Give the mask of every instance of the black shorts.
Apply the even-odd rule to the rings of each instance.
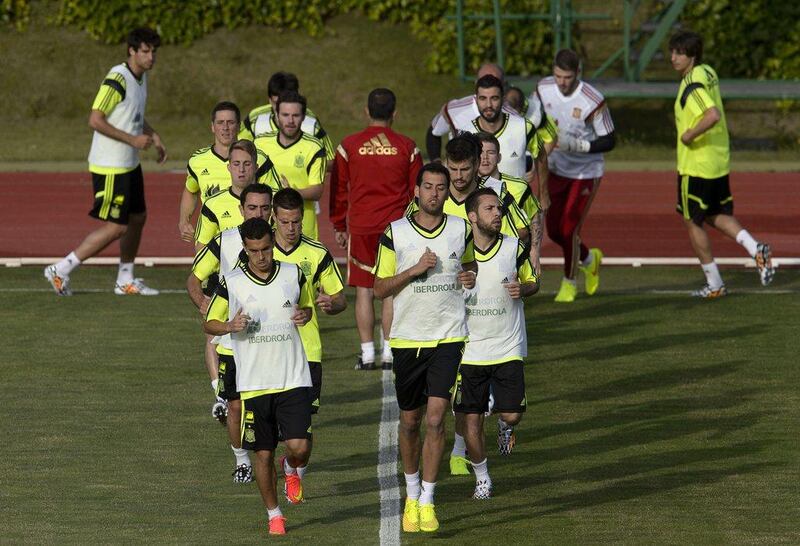
[[[233,355],[230,355],[218,353],[218,358],[219,362],[218,369],[218,375],[217,396],[225,400],[237,400],[241,398],[236,386],[236,365]]]
[[[301,439],[308,439],[311,423],[310,405],[308,399],[308,388],[303,387],[273,394],[266,394],[253,398],[242,400],[242,448],[257,451],[263,450],[274,451],[279,441],[278,429],[280,428],[280,440]]]
[[[427,348],[393,348],[393,368],[397,401],[400,409],[406,411],[414,410],[426,404],[428,397],[451,399],[454,389],[457,375],[464,349],[464,342],[442,343],[435,347]]]
[[[312,387],[309,388],[309,401],[311,405],[311,415],[319,413],[320,404],[322,381],[322,367],[320,362],[313,362],[309,361],[309,366],[312,383]]]
[[[94,205],[89,215],[95,218],[123,225],[129,224],[129,214],[140,214],[146,212],[143,177],[141,166],[139,164],[134,170],[119,174],[103,174],[91,173],[94,193]]]
[[[707,179],[679,174],[677,181],[677,202],[676,209],[685,219],[690,220],[700,227],[707,217],[720,214],[727,215],[733,215],[733,198],[730,191],[728,175],[714,179]]]
[[[462,364],[460,368],[459,380],[455,394],[454,411],[460,413],[485,413],[488,409],[490,390],[494,397],[494,412],[515,413],[525,412],[526,408],[525,381],[522,360],[515,360],[506,363],[490,365],[474,365]]]

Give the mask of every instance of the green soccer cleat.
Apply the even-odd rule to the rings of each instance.
[[[584,273],[585,279],[585,290],[587,295],[593,295],[598,289],[600,281],[599,273],[600,265],[602,264],[603,254],[598,248],[593,248],[588,251],[593,258],[593,259],[591,264],[587,267],[580,266],[581,271]]]
[[[435,513],[434,504],[429,504],[427,505],[420,505],[419,518],[419,527],[421,531],[428,532],[433,532],[439,529],[439,523]]]
[[[554,299],[555,302],[562,303],[569,303],[574,302],[577,295],[577,290],[576,286],[572,283],[565,279],[562,279],[561,285],[559,290]]]
[[[467,458],[458,456],[451,455],[449,463],[450,467],[450,475],[470,475],[469,468],[470,464]]]
[[[408,532],[420,532],[420,523],[419,504],[418,500],[407,498],[405,504],[402,522],[403,531]]]

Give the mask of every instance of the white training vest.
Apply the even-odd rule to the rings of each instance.
[[[481,187],[491,188],[497,195],[500,198],[504,197],[506,190],[505,183],[502,181],[489,175],[481,181]]]
[[[440,137],[448,133],[450,140],[454,137],[452,127],[462,130],[461,127],[469,124],[473,120],[480,115],[475,96],[474,94],[458,99],[454,99],[447,102],[434,117],[431,122],[432,134]],[[503,108],[503,113],[515,113],[511,107],[504,103]]]
[[[277,271],[267,285],[255,282],[240,268],[224,275],[229,297],[229,320],[233,318],[240,308],[252,319],[247,328],[241,332],[231,334],[232,346],[236,363],[236,382],[239,392],[267,389],[287,389],[311,386],[310,371],[298,329],[290,318],[299,299],[301,287],[299,278],[302,274],[296,265],[274,261]]]
[[[466,225],[465,220],[452,215],[444,215],[445,226],[436,238],[426,238],[413,227],[409,218],[403,217],[390,224],[396,260],[396,274],[416,265],[427,247],[437,255],[437,264],[425,274],[413,280],[393,298],[393,316],[390,338],[417,341],[436,341],[452,338],[465,338],[468,334],[465,318],[465,307],[462,287],[456,276],[462,269],[461,260],[465,251]]]
[[[557,125],[560,134],[567,134],[577,139],[585,140],[591,142],[614,131],[614,126],[607,108],[605,108],[603,95],[593,87],[585,82],[580,82],[570,96],[563,95],[552,77],[542,79],[537,86],[538,94],[534,93],[531,103],[541,98],[545,112]],[[548,157],[548,166],[551,172],[564,177],[574,179],[590,179],[602,177],[604,169],[603,153],[589,153],[565,152],[556,147]]]
[[[120,130],[135,136],[141,135],[143,131],[147,93],[147,77],[146,73],[142,75],[141,83],[135,78],[126,64],[122,63],[111,68],[110,73],[116,73],[121,75],[125,78],[126,86],[124,99],[116,105],[106,119],[109,124]],[[106,136],[95,130],[88,159],[89,163],[98,167],[127,168],[134,169],[139,163],[139,149]]]
[[[494,134],[500,145],[501,160],[498,164],[498,168],[501,173],[521,178],[525,178],[527,141],[527,126],[525,118],[515,114],[508,114],[504,112],[505,122],[499,131]],[[459,130],[477,134],[482,131],[479,126],[478,117],[470,120],[468,124],[458,126]]]
[[[481,364],[502,362],[525,358],[527,354],[527,339],[524,312],[524,305],[521,299],[513,300],[502,283],[518,280],[517,267],[517,252],[519,239],[501,235],[498,243],[500,247],[488,261],[478,261],[478,273],[475,286],[467,300],[467,323],[470,334],[462,360],[462,364]]]
[[[238,227],[225,230],[221,232],[220,241],[219,271],[224,275],[234,270],[239,260],[239,256],[243,248],[243,243],[239,229]],[[227,350],[233,350],[230,334],[225,335],[215,337],[214,340]]]

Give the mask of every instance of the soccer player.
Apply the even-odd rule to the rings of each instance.
[[[268,103],[254,108],[243,121],[239,134],[239,138],[253,140],[262,134],[278,131],[277,119],[274,113],[279,96],[286,91],[291,91],[299,93],[299,81],[296,75],[292,73],[280,71],[272,74],[268,82]],[[333,159],[334,151],[332,140],[323,128],[321,123],[312,109],[307,109],[301,128],[304,132],[317,138],[323,143],[326,150],[326,156],[329,161]]]
[[[178,228],[182,239],[188,242],[194,242],[195,229],[191,222],[198,200],[203,204],[210,197],[227,189],[231,184],[231,177],[228,168],[228,159],[229,147],[235,139],[240,120],[240,111],[233,102],[222,101],[215,106],[211,114],[211,130],[214,136],[214,143],[210,146],[200,148],[193,153],[188,162],[186,184],[181,198]]]
[[[233,475],[234,483],[249,483],[252,479],[252,467],[246,450],[241,448],[240,424],[241,418],[241,402],[236,383],[236,368],[229,336],[222,336],[218,343],[209,343],[218,356],[219,364],[216,375],[211,377],[211,385],[217,400],[212,409],[212,416],[219,419],[225,418],[232,449],[236,460]],[[190,298],[204,318],[207,313],[210,299],[204,292],[202,283],[226,273],[232,272],[238,264],[243,247],[240,225],[228,229],[218,234],[197,253],[186,286]],[[245,221],[255,217],[269,220],[271,213],[272,190],[268,185],[252,184],[243,189],[240,198],[240,211]]]
[[[460,99],[453,99],[444,104],[432,121],[426,135],[426,149],[430,160],[435,161],[440,159],[442,145],[441,138],[448,133],[450,138],[461,132],[459,127],[470,122],[481,114],[476,102],[474,93]],[[492,75],[502,82],[505,78],[504,71],[499,65],[492,63],[485,63],[480,66],[476,76],[476,81],[486,75]],[[513,108],[504,106],[504,112],[514,113]]]
[[[509,107],[520,116],[526,116],[528,108],[528,100],[524,93],[519,87],[511,86],[506,91],[504,99],[504,105]]]
[[[343,311],[347,306],[342,279],[338,267],[328,249],[320,242],[306,237],[302,233],[304,202],[299,192],[291,188],[284,188],[275,194],[273,202],[273,221],[275,228],[274,258],[279,261],[298,265],[304,274],[313,294],[318,294],[314,303],[324,312],[329,315],[334,315]],[[309,364],[312,381],[312,386],[309,398],[312,414],[318,413],[320,406],[322,379],[322,344],[316,310],[312,307],[312,316],[310,321],[298,329]],[[307,469],[306,465],[296,468],[292,467],[288,459],[284,457],[281,462],[286,477],[286,497],[294,504],[302,502],[302,492],[301,481]],[[309,443],[313,440],[309,433]]]
[[[396,395],[400,411],[399,444],[406,483],[407,495],[402,522],[404,532],[435,531],[439,526],[434,507],[434,492],[438,470],[444,448],[444,420],[467,337],[464,296],[461,288],[471,289],[475,283],[475,267],[471,230],[466,221],[442,212],[449,187],[449,173],[442,164],[432,163],[421,167],[414,191],[419,203],[419,211],[391,222],[381,239],[377,258],[374,294],[380,299],[393,295],[393,320],[390,334]],[[426,433],[420,447],[420,428],[425,405]],[[420,453],[423,470],[420,484]]]
[[[114,292],[118,295],[157,295],[159,291],[145,285],[142,280],[133,277],[134,264],[146,218],[146,208],[142,170],[139,161],[139,151],[155,147],[159,164],[167,159],[166,149],[160,137],[145,118],[147,91],[147,71],[152,69],[160,42],[160,36],[151,29],[142,27],[132,31],[127,38],[127,61],[111,68],[103,81],[92,105],[88,123],[94,133],[88,160],[93,183],[94,203],[89,215],[103,222],[102,226],[89,233],[77,248],[60,261],[45,268],[44,275],[58,296],[71,296],[70,275],[83,261],[97,254],[116,240],[120,240],[120,262]]]
[[[278,131],[265,133],[253,140],[260,155],[264,158],[259,167],[257,178],[261,183],[270,183],[276,191],[287,186],[298,190],[305,201],[303,219],[303,234],[312,239],[319,239],[316,209],[317,202],[322,197],[326,166],[326,152],[324,146],[319,139],[302,131],[301,126],[306,113],[306,98],[294,91],[286,91],[279,96],[275,109]]]
[[[483,185],[496,188],[498,184],[504,185],[506,191],[505,206],[511,206],[507,199],[512,199],[525,214],[530,222],[530,232],[532,261],[538,276],[540,269],[540,251],[543,234],[542,223],[542,211],[537,198],[532,194],[530,187],[525,179],[514,177],[500,172],[498,166],[501,156],[497,139],[489,133],[479,132],[476,136],[481,145],[481,152],[478,173],[483,179]]]
[[[261,496],[268,513],[270,534],[285,534],[285,520],[278,504],[274,458],[279,432],[285,443],[289,461],[295,467],[305,466],[309,452],[307,430],[312,426],[308,390],[311,385],[310,372],[298,329],[311,319],[313,303],[310,287],[298,266],[273,260],[274,238],[268,222],[260,218],[253,218],[242,224],[241,234],[247,261],[225,275],[210,305],[204,328],[207,333],[219,336],[230,334],[236,365],[237,384],[242,402],[242,447],[255,452],[255,475]]]
[[[578,268],[584,273],[586,294],[591,296],[597,291],[599,284],[599,271],[603,255],[599,248],[589,249],[581,240],[580,231],[599,186],[604,168],[603,153],[613,150],[615,143],[614,125],[602,94],[589,84],[580,80],[580,60],[576,52],[564,48],[555,55],[553,76],[542,79],[531,97],[530,113],[543,106],[547,118],[556,120],[559,129],[558,146],[548,155],[549,175],[547,184],[550,203],[547,213],[546,222],[548,235],[562,250],[564,258],[564,276],[554,301],[564,303],[574,302],[577,294],[576,277]]]
[[[704,228],[705,222],[743,246],[756,263],[762,285],[766,286],[772,282],[775,271],[772,265],[770,245],[756,240],[744,229],[733,215],[733,198],[729,188],[729,138],[717,74],[709,65],[702,63],[703,49],[702,38],[696,33],[684,31],[673,36],[669,43],[672,66],[682,77],[674,107],[677,130],[677,154],[678,188],[677,211],[683,216],[691,244],[706,277],[706,286],[693,292],[694,297],[717,298],[727,295],[727,291],[712,254],[710,239]]]
[[[488,471],[483,429],[484,414],[488,409],[490,389],[494,398],[494,411],[498,414],[498,446],[501,454],[509,455],[514,445],[513,426],[519,422],[526,408],[525,384],[522,360],[527,356],[527,341],[523,303],[521,299],[535,294],[539,288],[538,280],[531,264],[526,246],[516,238],[500,235],[502,204],[496,193],[491,188],[482,188],[473,192],[467,199],[466,206],[473,232],[478,273],[475,286],[467,300],[467,324],[470,334],[460,367],[459,382],[455,395],[454,411],[465,419],[465,438],[476,481],[473,499],[487,499],[491,497],[492,483]]]
[[[337,243],[348,250],[348,285],[356,287],[355,314],[362,350],[355,369],[370,370],[375,368],[373,288],[374,278],[372,274],[380,237],[387,225],[402,216],[407,205],[413,197],[416,178],[422,163],[419,151],[413,140],[392,130],[396,107],[396,98],[392,90],[381,88],[370,91],[366,107],[369,123],[366,129],[346,137],[338,147],[331,182],[330,217],[333,224]],[[383,370],[391,369],[392,353],[388,341],[391,324],[392,300],[388,297],[382,301],[381,323],[384,338],[381,362]]]
[[[230,147],[228,168],[230,175],[231,185],[227,190],[219,193],[207,199],[202,208],[198,221],[196,232],[196,244],[201,245],[206,245],[220,232],[230,228],[239,226],[243,221],[240,209],[240,194],[249,185],[255,183],[257,168],[257,150],[252,142],[244,139],[235,141]]]

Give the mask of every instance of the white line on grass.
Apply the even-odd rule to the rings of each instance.
[[[384,370],[382,378],[383,389],[381,423],[379,429],[379,444],[377,474],[380,491],[381,518],[380,523],[380,545],[400,545],[400,496],[397,467],[399,409],[396,400],[391,370]]]
[[[0,293],[26,293],[53,292],[53,288],[0,288]],[[113,293],[113,289],[89,288],[82,288],[73,290],[74,294],[89,293]],[[187,290],[183,289],[159,289],[160,294],[185,294]]]

